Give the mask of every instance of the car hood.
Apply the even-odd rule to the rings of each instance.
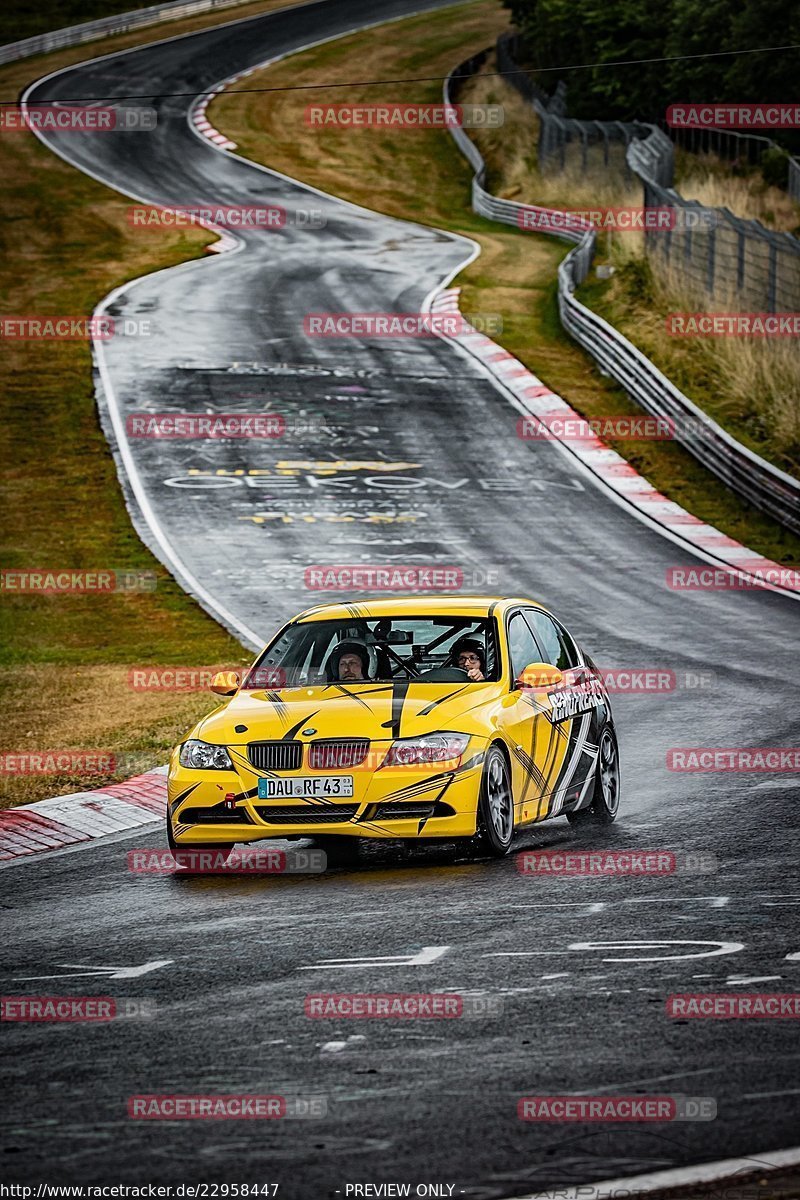
[[[284,739],[313,740],[324,738],[366,737],[373,741],[415,736],[445,730],[489,736],[492,711],[505,691],[500,683],[465,683],[461,682],[423,683],[397,680],[394,684],[364,683],[282,689],[278,691],[241,691],[224,706],[201,721],[192,735],[216,744],[243,745],[251,741]]]

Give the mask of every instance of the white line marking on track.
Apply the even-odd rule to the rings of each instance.
[[[727,907],[730,902],[730,897],[726,896],[686,896],[674,897],[666,896],[664,897],[630,897],[625,900],[626,903],[654,904],[659,903],[683,902],[707,901],[711,902],[711,907],[718,908]]]
[[[414,966],[427,965],[443,957],[450,946],[428,946],[413,955],[376,956],[360,958],[324,960],[317,964],[302,966],[299,970],[342,969],[349,969],[376,966]]]
[[[680,1072],[633,1080],[628,1080],[592,1088],[585,1091],[577,1091],[568,1093],[577,1096],[592,1095],[599,1093],[618,1090],[624,1088],[696,1076],[711,1073],[717,1070],[717,1067],[708,1067],[692,1071]]]
[[[773,975],[771,976],[752,977],[750,976],[729,976],[725,981],[725,985],[739,985],[764,982],[780,980],[782,977],[779,975]]]
[[[112,966],[90,966],[86,964],[57,964],[63,967],[76,967],[80,969],[66,974],[49,975],[33,977],[15,977],[15,981],[28,981],[50,979],[65,979],[74,977],[99,976],[110,979],[124,979],[137,978],[174,962],[174,960],[152,960],[139,966],[130,967]]]
[[[564,949],[556,949],[544,951],[516,952],[489,952],[480,957],[528,957],[558,955],[573,952],[613,950],[654,950],[662,947],[681,946],[692,946],[715,947],[695,953],[674,954],[643,957],[613,958],[602,958],[602,962],[613,963],[677,961],[732,954],[744,949],[745,943],[693,940],[663,940],[640,942],[583,942],[573,943]]]
[[[672,954],[642,957],[616,958],[605,958],[601,961],[610,963],[675,961],[732,954],[744,949],[745,943],[696,940],[659,939],[647,942],[580,942],[572,944],[567,948],[571,951],[612,950],[652,950],[674,946],[699,946],[716,948],[702,950],[697,953]]]
[[[685,1187],[722,1180],[752,1172],[759,1172],[789,1168],[800,1164],[800,1146],[783,1150],[758,1153],[745,1157],[728,1159],[611,1180],[605,1180],[556,1190],[559,1200],[599,1200],[604,1197],[640,1195],[672,1188]],[[553,1192],[529,1192],[511,1200],[552,1200]]]
[[[788,1089],[761,1093],[750,1093],[741,1095],[741,1099],[746,1100],[756,1100],[773,1097],[800,1095],[800,1089]]]

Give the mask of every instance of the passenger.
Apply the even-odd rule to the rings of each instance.
[[[478,640],[470,638],[462,638],[453,646],[452,657],[453,664],[466,672],[471,682],[485,681],[486,675],[486,658],[484,646]]]

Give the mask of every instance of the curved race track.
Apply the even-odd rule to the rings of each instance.
[[[798,1141],[797,1042],[793,1021],[669,1021],[663,1003],[671,991],[793,991],[800,966],[793,873],[798,857],[796,775],[672,774],[664,766],[667,748],[687,746],[790,746],[797,714],[792,643],[798,609],[789,598],[766,592],[678,593],[665,587],[666,568],[691,557],[616,506],[553,445],[515,437],[517,414],[488,379],[443,341],[324,341],[303,335],[306,311],[412,311],[473,252],[463,239],[354,208],[214,149],[188,126],[189,97],[146,100],[149,93],[203,93],[223,77],[312,41],[437,4],[326,0],[85,63],[35,85],[29,101],[136,95],[159,110],[154,134],[47,135],[56,152],[121,192],[151,203],[265,203],[323,210],[326,226],[245,235],[240,249],[148,277],[118,290],[109,311],[153,319],[154,337],[114,339],[105,346],[101,400],[111,438],[133,411],[323,411],[327,432],[270,443],[129,441],[125,487],[144,537],[246,642],[265,638],[285,616],[324,597],[304,588],[304,567],[319,563],[437,563],[495,573],[489,591],[537,595],[555,608],[603,667],[670,668],[682,684],[703,672],[705,687],[617,697],[624,775],[623,815],[602,846],[709,851],[719,860],[717,873],[658,879],[542,880],[519,875],[513,861],[467,864],[428,850],[398,863],[387,850],[368,855],[362,870],[319,877],[181,880],[127,875],[124,855],[141,834],[14,866],[15,911],[8,915],[5,992],[56,986],[15,980],[66,973],[60,964],[165,964],[115,986],[117,994],[155,998],[158,1017],[107,1026],[6,1026],[14,1106],[4,1121],[15,1153],[4,1156],[9,1179],[94,1182],[280,1181],[283,1196],[335,1195],[351,1182],[439,1182],[473,1198],[510,1196],[543,1185],[603,1179],[781,1148]],[[523,1124],[515,1116],[520,1094],[600,1091],[715,1097],[719,1114],[713,1122],[602,1127]],[[305,1018],[303,996],[321,991],[484,990],[503,997],[504,1015],[483,1021],[330,1023]],[[328,1117],[319,1121],[138,1123],[126,1119],[126,1097],[134,1093],[283,1092],[328,1097]],[[429,962],[318,967],[324,960],[416,955],[422,947],[447,947]],[[572,829],[560,820],[525,838],[526,846],[572,842]],[[109,994],[107,978],[65,978],[58,993]],[[608,950],[603,943],[665,943],[666,948]]]

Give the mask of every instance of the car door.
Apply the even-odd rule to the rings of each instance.
[[[508,649],[509,673],[506,681],[509,689],[501,704],[499,723],[512,756],[512,776],[516,824],[522,824],[539,819],[549,812],[549,796],[562,769],[567,743],[564,731],[551,721],[546,693],[514,688],[514,681],[530,663],[546,661],[532,629],[521,610],[508,614],[506,621],[506,641]]]
[[[560,756],[557,770],[550,777],[551,793],[547,815],[556,815],[568,802],[577,798],[592,781],[599,743],[598,730],[605,716],[603,690],[596,682],[591,668],[584,669],[583,656],[571,636],[551,615],[537,608],[527,608],[523,611],[542,651],[542,660],[559,668],[565,674],[564,685],[549,691],[550,719],[559,736]]]

